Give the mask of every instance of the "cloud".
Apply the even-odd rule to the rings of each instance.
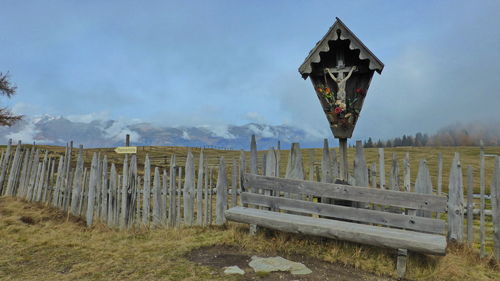
[[[244,116],[245,119],[251,122],[261,123],[265,123],[266,122],[266,118],[259,113],[257,112],[247,112]]]
[[[31,143],[35,142],[39,143],[43,143],[43,141],[38,141],[36,140],[36,136],[39,131],[36,128],[34,123],[29,121],[27,121],[25,126],[23,126],[21,130],[14,132],[8,133],[5,137],[6,140],[11,139],[15,142],[19,140],[23,142],[24,143]]]
[[[111,126],[103,128],[104,136],[105,138],[109,138],[115,141],[119,141],[123,139],[125,135],[129,134],[131,139],[135,142],[140,142],[141,140],[141,136],[136,132],[132,130],[127,127],[132,124],[122,120],[117,120],[119,121],[113,120]]]

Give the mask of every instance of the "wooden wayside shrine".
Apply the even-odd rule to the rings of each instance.
[[[325,35],[310,52],[298,70],[304,79],[310,78],[335,138],[339,139],[341,162],[340,180],[347,181],[347,139],[351,137],[361,111],[372,78],[375,71],[381,74],[384,65],[358,38],[340,19],[336,18],[335,22]]]

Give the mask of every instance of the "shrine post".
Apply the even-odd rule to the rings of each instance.
[[[340,19],[336,18],[335,22],[325,35],[310,52],[299,69],[303,79],[310,78],[318,98],[328,121],[334,137],[339,139],[339,147],[341,156],[340,175],[340,180],[348,181],[347,139],[351,137],[361,111],[371,80],[375,71],[381,74],[384,65],[356,36]]]

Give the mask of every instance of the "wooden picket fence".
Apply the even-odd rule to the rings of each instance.
[[[281,154],[279,149],[271,148],[258,158],[256,139],[252,136],[250,152],[240,151],[238,160],[233,158],[227,166],[224,157],[219,157],[217,166],[209,165],[202,149],[196,160],[191,150],[185,155],[169,155],[170,160],[166,168],[153,167],[147,154],[144,160],[144,171],[138,171],[138,160],[136,154],[126,155],[120,167],[108,162],[107,156],[94,153],[89,167],[85,167],[83,145],[75,154],[71,142],[66,148],[65,153],[57,158],[48,156],[50,152],[22,145],[20,141],[14,147],[11,140],[1,153],[0,164],[0,195],[19,197],[31,202],[40,202],[56,207],[73,215],[83,217],[89,227],[98,222],[120,229],[128,229],[132,227],[166,227],[223,225],[226,221],[224,211],[230,207],[238,205],[242,175],[246,172],[268,176],[334,183],[341,171],[335,152],[329,149],[325,139],[320,165],[311,160],[305,166],[302,157],[302,152],[298,143],[293,144],[288,156],[285,175],[280,175]],[[492,254],[500,261],[500,158],[495,156],[495,166],[491,179],[491,194],[486,194],[485,154],[482,150],[479,157],[480,165],[480,198],[473,194],[472,168],[467,166],[465,178],[459,156],[456,152],[450,169],[448,191],[448,212],[444,214],[415,213],[418,216],[448,217],[448,239],[455,242],[479,245],[481,257]],[[420,161],[415,182],[411,182],[409,159],[410,155],[406,153],[401,172],[394,154],[390,169],[388,185],[386,181],[385,157],[384,148],[379,149],[379,161],[370,165],[366,162],[362,145],[357,142],[354,168],[347,181],[353,185],[411,192],[444,195],[442,187],[443,167],[442,154],[438,156],[438,170],[437,187],[433,188],[428,166],[425,160]],[[479,238],[474,237],[475,221],[479,218]],[[486,241],[492,241],[492,253],[487,252]],[[492,216],[492,227],[487,227],[486,216]],[[183,157],[183,166],[176,165],[176,157]],[[479,198],[479,208],[474,209],[474,202]]]

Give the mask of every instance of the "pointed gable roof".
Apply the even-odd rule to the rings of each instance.
[[[384,64],[369,50],[347,26],[336,16],[336,20],[324,37],[319,41],[306,58],[303,63],[299,68],[299,72],[305,80],[312,72],[312,64],[321,62],[320,52],[328,52],[330,49],[328,42],[338,40],[339,38],[336,30],[341,30],[340,39],[344,40],[348,39],[350,41],[349,48],[352,50],[356,49],[360,50],[359,57],[362,60],[369,59],[369,68],[376,71],[380,74],[384,68]]]

